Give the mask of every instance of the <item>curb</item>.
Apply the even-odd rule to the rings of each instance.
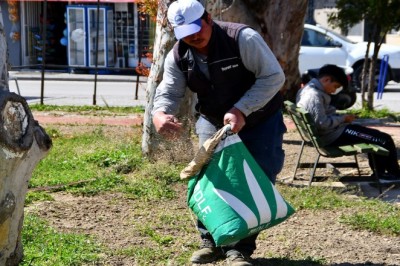
[[[80,74],[66,73],[44,72],[44,80],[47,81],[51,80],[54,81],[85,81],[92,82],[96,79],[94,74]],[[107,75],[97,74],[97,81],[106,82],[137,82],[139,77],[139,82],[147,82],[147,77],[134,75]],[[38,71],[36,72],[11,71],[10,71],[9,72],[9,80],[42,80],[42,73]]]

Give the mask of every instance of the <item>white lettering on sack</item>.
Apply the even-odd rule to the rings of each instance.
[[[211,213],[212,210],[210,206],[209,205],[203,206],[202,205],[206,200],[203,193],[200,189],[200,185],[198,182],[195,187],[193,197],[198,207],[201,211],[203,214],[204,212],[203,218],[205,218],[205,215]]]

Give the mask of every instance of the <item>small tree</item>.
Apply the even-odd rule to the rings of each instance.
[[[25,197],[28,190],[28,182],[32,175],[34,169],[41,159],[45,157],[49,151],[52,145],[52,141],[43,128],[34,119],[25,98],[14,93],[9,92],[8,81],[8,63],[6,35],[0,22],[0,131],[0,265],[19,265],[23,257],[22,234],[22,230],[24,218],[24,207]]]
[[[188,161],[192,155],[189,151],[192,151],[190,136],[190,126],[184,128],[189,129],[184,132],[183,137],[173,143],[158,136],[155,132],[152,122],[152,115],[153,105],[156,89],[162,79],[163,70],[163,64],[168,52],[172,49],[173,45],[176,41],[173,33],[167,22],[167,8],[171,1],[169,0],[139,0],[137,1],[141,6],[140,10],[144,13],[148,14],[151,18],[156,20],[156,29],[154,47],[153,51],[151,68],[148,76],[146,92],[147,96],[147,105],[145,111],[143,124],[142,151],[144,155],[152,159],[157,159],[161,158],[176,161],[183,160]],[[189,124],[193,118],[192,105],[191,99],[193,94],[188,91],[180,108],[178,116],[182,119],[185,124]],[[182,154],[181,150],[187,150],[188,152]]]
[[[328,20],[330,24],[339,27],[343,30],[347,30],[349,28],[362,21],[367,21],[370,25],[370,33],[367,37],[367,41],[368,41],[363,68],[361,83],[362,103],[363,108],[367,108],[369,110],[373,110],[373,93],[376,87],[375,75],[379,73],[378,58],[378,54],[381,46],[384,41],[386,36],[389,31],[400,26],[400,0],[360,0],[356,1],[352,0],[338,0],[337,3],[338,12],[330,15]],[[365,95],[366,88],[368,92],[366,102]],[[370,49],[373,49],[372,56],[370,50]]]

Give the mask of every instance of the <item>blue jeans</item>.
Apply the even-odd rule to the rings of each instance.
[[[264,171],[272,183],[275,183],[276,177],[282,169],[285,155],[282,148],[283,140],[283,135],[286,131],[286,127],[283,121],[282,111],[279,110],[269,118],[255,126],[250,128],[245,128],[238,133],[239,136],[249,151],[260,166]],[[256,234],[243,239],[231,246],[222,246],[224,253],[231,249],[234,249],[239,251],[246,255],[250,256],[256,248],[256,242],[257,234]],[[204,118],[200,117],[196,124],[196,133],[199,138],[199,142],[200,146],[218,130],[217,128]],[[208,239],[212,241],[212,237],[199,220],[198,223],[198,227],[202,239]]]

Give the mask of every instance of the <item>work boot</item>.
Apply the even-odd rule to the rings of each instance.
[[[246,258],[243,254],[236,250],[229,250],[226,254],[227,262],[229,266],[252,266],[253,264],[249,262],[249,258]]]
[[[190,259],[192,263],[200,264],[204,264],[213,262],[223,257],[224,255],[221,248],[220,247],[216,247],[214,243],[211,241],[207,239],[203,239],[199,250],[195,251]]]

